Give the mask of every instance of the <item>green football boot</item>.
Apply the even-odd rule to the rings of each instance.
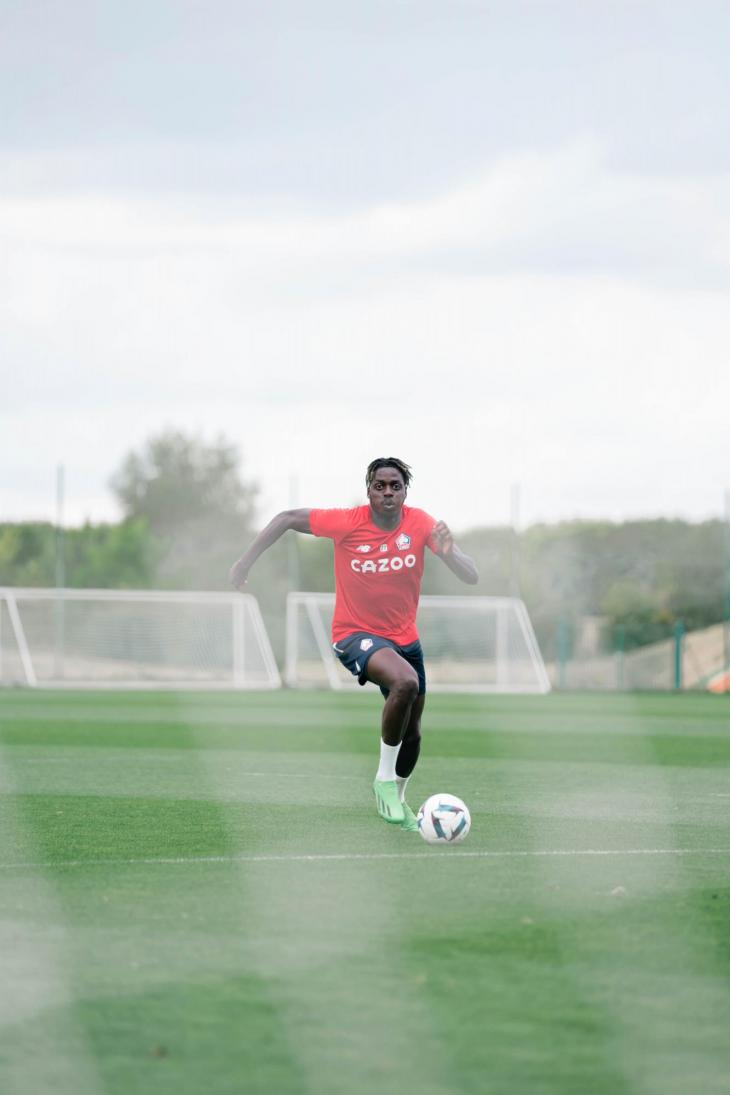
[[[394,781],[382,781],[376,779],[373,784],[373,789],[375,796],[378,813],[388,823],[400,825],[404,822],[404,805],[400,802],[396,782]]]
[[[417,817],[407,803],[403,802],[402,804],[404,812],[404,819],[400,827],[405,831],[419,831],[419,827]]]

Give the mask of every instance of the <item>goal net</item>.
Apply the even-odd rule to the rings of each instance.
[[[511,693],[544,693],[550,690],[549,680],[525,605],[517,598],[467,596],[422,596],[419,603],[418,626],[426,660],[428,688],[435,691]],[[330,633],[334,602],[333,594],[298,592],[289,594],[287,601],[286,683],[291,687],[313,687],[338,689],[357,688],[357,681],[340,663],[332,651]]]
[[[23,684],[40,687],[143,688],[240,688],[268,689],[281,687],[281,680],[255,597],[232,593],[0,588],[0,684]]]

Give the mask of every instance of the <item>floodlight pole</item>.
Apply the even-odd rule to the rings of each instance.
[[[55,585],[56,589],[55,608],[55,631],[54,672],[57,679],[62,679],[64,674],[65,625],[63,591],[66,579],[65,554],[64,507],[65,495],[65,472],[63,464],[58,464],[56,478],[56,517],[55,540]]]
[[[510,498],[510,522],[512,531],[511,542],[510,568],[511,572],[510,589],[512,597],[521,598],[520,583],[520,543],[519,538],[521,489],[519,482],[511,485]]]

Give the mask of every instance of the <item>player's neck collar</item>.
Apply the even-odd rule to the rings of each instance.
[[[369,514],[371,522],[380,530],[389,534],[398,530],[406,514],[407,508],[404,502],[399,514],[397,522],[392,526],[380,524],[376,514],[372,507],[368,503]]]

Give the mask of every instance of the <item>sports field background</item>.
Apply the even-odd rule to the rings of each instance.
[[[682,1095],[730,1091],[730,707],[726,698],[703,695],[555,695],[525,698],[431,696],[424,720],[424,751],[409,797],[414,807],[436,790],[458,793],[472,808],[472,833],[459,848],[435,849],[377,819],[371,793],[381,699],[371,690],[356,694],[102,694],[0,691],[0,1090],[4,1095],[173,1093],[473,1093]]]

